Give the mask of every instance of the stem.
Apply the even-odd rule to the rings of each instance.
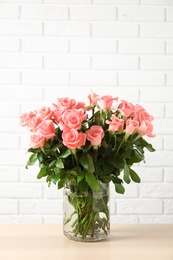
[[[118,148],[117,149],[115,157],[116,156],[117,156],[120,149],[122,145],[125,140],[125,134],[124,136]]]

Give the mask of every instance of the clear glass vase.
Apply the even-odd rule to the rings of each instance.
[[[91,189],[84,192],[77,192],[73,191],[68,188],[64,188],[64,204],[63,229],[64,235],[73,240],[80,241],[88,242],[97,241],[104,239],[109,235],[110,231],[110,223],[109,200],[109,184],[99,182],[100,188],[99,192]]]

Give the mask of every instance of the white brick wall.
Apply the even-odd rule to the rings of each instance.
[[[140,185],[136,184],[126,185],[126,192],[123,196],[115,193],[111,185],[111,221],[115,223],[173,223],[173,90],[173,0],[0,0],[0,159],[0,223],[53,223],[62,222],[62,190],[58,191],[55,185],[49,189],[44,180],[37,181],[36,176],[38,168],[35,166],[26,171],[25,164],[27,159],[28,133],[19,126],[19,117],[21,113],[37,108],[44,104],[55,102],[57,97],[69,96],[84,101],[91,90],[101,94],[110,94],[143,105],[149,112],[155,116],[154,126],[157,137],[151,140],[157,150],[154,154],[146,153],[146,164],[134,166],[141,177],[142,181]]]

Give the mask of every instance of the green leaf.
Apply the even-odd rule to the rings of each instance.
[[[148,148],[148,151],[152,152],[156,151],[151,144],[147,144],[146,147],[147,150]]]
[[[91,188],[95,190],[99,190],[100,188],[100,187],[96,178],[93,173],[87,172],[86,171],[85,177],[88,184]]]
[[[122,184],[115,183],[115,189],[117,193],[124,194],[125,190]]]
[[[53,160],[49,165],[49,167],[52,167],[56,162],[56,160]]]
[[[140,178],[135,171],[130,168],[130,176],[133,181],[137,183],[140,183],[141,179],[140,181]]]
[[[37,176],[37,179],[42,179],[40,178],[44,177],[48,175],[47,169],[46,168],[42,168],[39,172]]]
[[[94,173],[95,169],[93,159],[89,154],[83,153],[81,157],[80,158],[80,162],[83,167],[90,173]]]
[[[64,168],[64,165],[61,159],[57,159],[56,162],[56,167],[60,169]]]
[[[61,154],[59,158],[63,158],[61,159],[66,158],[71,154],[71,153],[70,149],[65,150],[62,154]]]
[[[77,177],[77,183],[78,183],[82,180],[83,180],[85,176],[83,171],[80,171],[80,172]]]
[[[134,149],[135,157],[139,159],[140,161],[144,160],[144,155],[143,154],[138,151],[140,150]]]
[[[113,165],[115,168],[122,169],[124,168],[124,161],[118,154],[115,158],[111,158],[107,159],[107,162]]]
[[[28,166],[33,165],[37,160],[37,154],[32,154],[29,158],[28,162],[27,163],[26,168],[28,168]]]
[[[130,182],[130,176],[129,178],[130,174],[130,169],[126,163],[125,162],[124,169],[124,180],[128,185]]]
[[[78,184],[79,190],[82,192],[86,192],[88,189],[88,182],[87,184],[86,180],[82,179],[84,180],[81,180]]]
[[[60,181],[59,179],[58,185],[58,189],[60,189],[64,187],[66,183],[66,179],[61,179]]]

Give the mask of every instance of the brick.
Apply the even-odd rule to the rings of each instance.
[[[48,187],[47,182],[43,187],[43,197],[47,199],[56,199],[61,198],[62,200],[63,196],[63,189],[58,190],[57,185],[52,184],[51,187]]]
[[[24,4],[26,4],[31,3],[29,4],[33,3],[37,4],[38,3],[42,3],[45,1],[43,0],[0,0],[0,3],[13,3],[11,4],[16,3],[20,4],[18,3]]]
[[[114,215],[110,216],[110,223],[115,224],[138,224],[138,216],[132,215],[127,215],[129,216],[123,215]]]
[[[160,72],[143,72],[140,71],[136,72],[119,72],[119,84],[125,86],[163,86],[165,82],[165,77],[164,73]],[[152,99],[146,100],[142,99],[142,100],[150,102],[151,100]],[[153,98],[153,96],[149,96],[152,98]],[[145,89],[146,91],[146,88]]]
[[[71,76],[70,77],[71,81],[71,85],[78,86],[78,85],[85,86],[102,85],[100,86],[107,85],[116,85],[117,83],[117,75],[115,72],[109,71],[88,71],[82,72],[82,70],[79,74],[79,72],[71,72]]]
[[[18,71],[10,70],[0,70],[0,84],[16,84],[20,83],[20,73]],[[0,96],[0,100],[4,101],[3,98],[2,100]],[[1,95],[3,95],[3,94],[1,90]],[[2,90],[2,88],[0,89]]]
[[[96,37],[111,37],[130,38],[134,38],[138,36],[138,26],[137,24],[121,23],[108,23],[110,22],[104,23],[99,22],[92,25],[93,27],[93,36]]]
[[[16,137],[16,135],[10,134],[0,134],[0,139],[1,149],[12,149],[10,150],[18,149],[19,147],[19,137]]]
[[[161,166],[159,167],[163,167],[167,166],[165,167],[173,166],[173,160],[172,162],[173,155],[173,151],[156,151],[156,152],[151,154],[150,152],[149,154],[149,152],[145,154],[146,160],[146,165],[149,166],[157,167]]]
[[[0,214],[17,214],[18,212],[18,202],[16,200],[12,200],[4,199],[5,200],[0,199]]]
[[[132,5],[139,4],[139,0],[129,0],[131,1],[127,0],[93,0],[93,3],[96,4],[112,4],[110,5],[114,4],[121,5],[127,5],[125,4],[129,5]]]
[[[141,183],[149,182],[147,183],[162,182],[163,180],[163,172],[162,168],[158,167],[152,168],[154,167],[146,167],[139,165],[141,166],[133,166],[133,168],[139,176],[141,180]]]
[[[170,74],[168,71],[167,76],[167,84],[168,86],[172,86],[173,84],[173,73],[171,72]],[[169,101],[168,100],[168,102],[169,102]]]
[[[67,20],[68,18],[68,11],[67,7],[63,6],[59,6],[41,5],[26,5],[22,6],[21,18],[23,19],[32,20]]]
[[[173,140],[173,135],[166,135],[168,136],[164,136],[164,150],[168,151],[172,151],[173,149],[173,143],[169,140]]]
[[[23,84],[38,85],[49,85],[47,86],[54,85],[63,86],[68,84],[68,73],[66,72],[60,72],[44,70],[34,71],[23,71],[22,74],[22,82]]]
[[[165,49],[164,45],[164,41],[163,40],[139,39],[128,39],[124,40],[122,39],[118,41],[118,53],[127,54],[164,54]]]
[[[15,36],[19,35],[23,36],[36,35],[42,35],[42,23],[37,21],[18,21],[14,20],[16,21],[1,21],[0,26],[0,35],[15,35]]]
[[[172,224],[173,222],[173,215],[171,216],[161,215],[155,216],[157,215],[152,216],[154,215],[146,215],[144,216],[139,216],[139,223],[144,224]]]
[[[25,167],[25,165],[24,165],[20,167],[20,172],[19,179],[20,177],[20,182],[29,183],[35,183],[39,185],[43,185],[41,184],[45,183],[45,178],[39,179],[37,179],[37,174],[38,176],[39,170],[40,170],[38,165],[37,164],[37,163],[33,165],[27,169]],[[27,160],[25,160],[25,164],[27,163]],[[29,159],[29,155],[28,153],[28,157]],[[25,153],[27,151],[26,149]]]
[[[80,38],[76,39],[70,39],[70,51],[76,53],[102,53],[100,54],[107,53],[116,53],[117,46],[117,42],[115,39],[97,38],[87,38],[85,39]]]
[[[71,20],[75,20],[89,21],[100,21],[98,20],[105,21],[115,21],[116,15],[116,8],[111,6],[112,7],[106,6],[71,6],[70,9],[70,18]]]
[[[12,69],[10,68],[19,69],[17,68],[27,69],[31,68],[34,69],[38,68],[42,68],[43,66],[42,56],[40,55],[34,55],[28,54],[30,55],[24,54],[10,54],[6,53],[4,54],[0,54],[0,68],[7,68]]]
[[[142,0],[142,4],[147,5],[164,5],[162,6],[169,5],[173,5],[173,4],[172,0]]]
[[[40,216],[28,216],[14,215],[8,216],[10,215],[3,215],[5,216],[0,216],[0,223],[3,224],[42,224],[42,217]]]
[[[78,36],[85,37],[90,36],[90,27],[89,23],[83,22],[56,22],[46,21],[45,24],[45,35],[52,35],[64,37],[68,36],[68,37],[72,36],[71,37],[75,36],[78,37]]]
[[[15,99],[15,102],[21,101],[24,102],[36,102],[40,101],[43,97],[43,91],[41,87],[35,86],[30,87],[22,86],[6,86],[3,88],[1,88],[1,92],[0,99],[2,101],[6,100],[6,102],[13,102]],[[7,119],[8,121],[10,120],[8,119]],[[10,77],[10,72],[9,75]],[[16,121],[15,122],[16,124]]]
[[[18,169],[12,166],[13,167],[0,167],[0,182],[17,182],[19,178],[18,177]]]
[[[25,153],[26,151],[13,150],[9,149],[11,150],[0,150],[0,165],[5,166],[10,166],[14,165],[12,166],[24,165],[27,160],[27,157]],[[16,131],[14,127],[14,132]],[[0,131],[3,133],[3,130]]]
[[[21,214],[25,214],[34,215],[34,214],[39,215],[43,215],[41,214],[47,215],[58,214],[62,214],[63,210],[63,203],[61,199],[57,200],[26,200],[20,201],[20,212]]]
[[[171,166],[171,168],[169,167],[165,167],[164,170],[164,180],[167,182],[173,182],[173,171]]]
[[[173,193],[172,184],[164,183],[162,184],[141,184],[140,191],[140,197],[143,198],[168,198],[173,197]]]
[[[22,183],[5,183],[5,185],[2,183],[0,183],[0,197],[3,198],[16,198],[14,199],[21,198],[41,198],[42,194],[42,192],[41,185],[37,184],[33,184],[26,183],[28,184]]]
[[[149,24],[141,24],[140,27],[140,36],[146,38],[172,38],[173,36],[173,24],[171,23],[155,23],[151,24],[151,23]]]
[[[15,117],[19,115],[19,110],[20,108],[19,103],[15,102],[0,102],[0,116],[3,117],[3,116],[6,117]]]
[[[68,40],[54,37],[53,38],[33,37],[29,37],[27,38],[23,38],[22,41],[22,51],[26,52],[30,52],[47,53],[53,53],[57,52],[60,53],[64,53],[68,52]]]
[[[168,118],[173,118],[173,112],[172,114],[173,108],[173,104],[168,104],[170,103],[166,104],[165,105],[165,117]]]
[[[91,83],[87,82],[90,84],[84,85],[86,81],[80,81],[84,83],[82,83],[78,85],[76,84],[70,84],[73,86],[67,87],[63,87],[60,92],[57,93],[56,98],[55,96],[56,90],[57,92],[57,87],[51,87],[51,91],[50,92],[50,88],[46,88],[45,91],[46,101],[53,102],[51,101],[55,102],[57,96],[58,97],[68,97],[67,93],[71,93],[69,97],[76,99],[76,100],[88,103],[88,101],[87,97],[90,93],[92,91],[101,95],[105,95],[109,93],[110,95],[117,96],[120,98],[128,100],[132,102],[137,102],[135,101],[139,100],[138,92],[134,87],[129,93],[129,88],[118,87],[114,85],[110,86],[112,84],[103,84],[103,81],[100,80],[101,84],[97,84],[98,80],[97,80],[94,86],[91,81]],[[71,74],[76,77],[76,72],[72,72]],[[85,75],[89,77],[94,74],[87,74]],[[109,71],[107,71],[107,76],[109,79]],[[82,74],[82,71],[79,73]],[[98,75],[100,74],[96,74],[94,75]],[[106,78],[106,73],[105,76]]]
[[[173,7],[167,7],[166,11],[167,13],[166,12],[167,20],[168,21],[173,21]]]
[[[85,55],[73,55],[69,54],[65,55],[57,55],[54,54],[50,55],[45,55],[44,58],[44,65],[46,69],[63,69],[67,70],[84,69],[89,69],[90,67],[90,57]]]
[[[155,131],[159,134],[172,134],[173,132],[173,119],[155,119],[154,124],[155,129],[156,129]]]
[[[125,192],[123,195],[123,198],[137,198],[138,196],[138,186],[135,184],[131,183],[130,185],[124,184]],[[110,189],[110,197],[113,199],[117,199],[122,198],[122,194],[119,194],[115,192],[115,188],[113,184],[111,182]]]
[[[0,37],[0,52],[16,52],[20,50],[20,42],[19,38],[11,37]]]
[[[60,215],[56,215],[54,216],[43,216],[43,223],[46,224],[63,224],[63,217]]]
[[[54,4],[90,4],[91,2],[91,0],[45,0],[45,3]]]
[[[121,199],[123,200],[117,200],[117,213],[120,214],[148,214],[146,213],[153,214],[157,214],[162,213],[162,202],[161,200],[147,199],[149,200],[144,199],[132,200],[125,200]]]
[[[93,56],[93,62],[92,64],[94,69],[106,69],[127,70],[134,70],[138,68],[138,58],[133,56],[128,56],[110,55],[96,55],[98,56]]]
[[[17,5],[1,5],[0,12],[0,19],[18,19],[19,17],[19,6]]]
[[[127,6],[129,7],[119,7],[118,10],[118,20],[121,21],[159,21],[164,21],[165,17],[165,11],[163,7],[147,7],[139,6],[131,7]]]
[[[173,56],[167,56],[153,57],[149,56],[147,57],[141,57],[141,71],[142,69],[147,70],[173,70]]]
[[[166,42],[166,46],[167,54],[173,54],[173,40],[167,40]]]
[[[143,88],[140,90],[141,94],[141,101],[152,102],[162,102],[160,103],[167,102],[173,102],[173,90],[170,86],[170,88],[166,88],[166,91],[165,88],[157,88],[143,89]]]
[[[164,213],[167,214],[172,214],[173,216],[173,200],[171,199],[172,200],[168,199],[170,200],[165,200],[164,203]]]

